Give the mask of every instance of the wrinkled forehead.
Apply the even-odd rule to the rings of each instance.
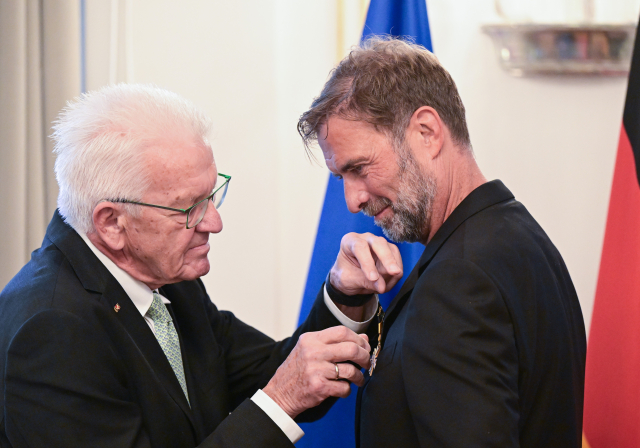
[[[328,121],[320,127],[318,137],[318,143],[322,150],[325,161],[356,158],[360,157],[367,153],[392,146],[392,141],[388,134],[379,130],[373,125],[367,121],[346,119],[339,117],[331,117]]]
[[[214,163],[213,151],[209,145],[198,142],[185,142],[176,144],[172,143],[163,143],[151,145],[147,148],[145,156],[148,166],[153,167],[158,167],[164,165],[175,168],[182,167],[187,167],[205,164],[210,165]]]
[[[175,187],[189,183],[191,179],[196,178],[207,172],[216,172],[215,162],[212,150],[210,146],[202,143],[187,143],[180,145],[164,145],[148,148],[146,155],[146,166],[147,174],[151,179],[151,185],[162,186]]]

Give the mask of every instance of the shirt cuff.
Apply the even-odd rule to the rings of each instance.
[[[370,300],[365,306],[365,316],[370,316],[363,322],[358,322],[354,321],[341,312],[334,302],[330,298],[327,291],[326,286],[323,286],[325,304],[329,310],[338,320],[342,324],[356,333],[360,333],[364,331],[368,328],[369,324],[374,317],[378,308],[378,295],[374,294],[376,300]]]
[[[304,432],[286,412],[265,393],[260,388],[250,399],[265,412],[284,433],[288,438],[294,444],[304,436]]]

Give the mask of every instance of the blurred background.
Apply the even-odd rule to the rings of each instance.
[[[219,171],[234,176],[222,212],[224,231],[211,237],[211,271],[204,280],[213,302],[277,339],[286,336],[295,328],[328,176],[318,149],[316,162],[308,159],[296,131],[297,119],[320,91],[332,67],[359,41],[368,3],[363,0],[180,0],[1,0],[0,9],[0,207],[5,217],[0,223],[0,285],[1,289],[28,259],[30,252],[39,246],[55,206],[57,192],[52,167],[50,126],[60,108],[82,92],[116,82],[153,83],[183,95],[207,112],[215,124],[211,141]],[[513,77],[500,67],[491,39],[480,26],[511,21],[557,23],[586,20],[581,0],[427,0],[434,52],[456,81],[467,110],[467,118],[475,154],[488,179],[501,178],[540,223],[564,257],[575,284],[588,328],[593,304],[627,81],[625,76],[559,76]],[[640,0],[591,0],[591,20],[610,23],[637,23]]]

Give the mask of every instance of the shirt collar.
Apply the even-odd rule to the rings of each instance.
[[[141,314],[144,317],[150,307],[153,300],[153,291],[144,283],[134,278],[128,273],[119,267],[110,259],[96,247],[84,233],[79,233],[82,238],[99,260],[115,278]],[[163,303],[170,304],[171,302],[160,294]]]

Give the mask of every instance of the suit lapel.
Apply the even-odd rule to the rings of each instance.
[[[196,421],[196,428],[203,433],[199,435],[199,441],[208,433],[206,428],[212,430],[211,425],[216,424],[226,417],[228,410],[224,397],[226,396],[226,379],[224,373],[224,362],[220,348],[212,333],[206,310],[202,308],[202,297],[207,294],[200,282],[183,282],[178,284],[165,285],[161,290],[162,294],[170,300],[172,312],[180,339],[183,361],[192,410]]]
[[[393,320],[394,316],[401,308],[413,289],[419,277],[442,246],[461,224],[472,216],[489,207],[504,201],[514,199],[513,195],[500,180],[494,180],[478,187],[474,190],[458,205],[429,242],[419,260],[396,296],[390,304],[386,313],[389,324],[384,327],[388,328]]]
[[[382,340],[383,346],[390,327],[410,296],[420,276],[443,245],[456,230],[470,217],[491,206],[515,198],[501,181],[495,180],[486,183],[473,190],[454,210],[426,246],[422,255],[398,293],[387,308]],[[365,392],[371,377],[365,372],[365,384],[359,388],[356,406],[356,446],[359,447],[360,421],[360,411],[362,396]]]
[[[113,282],[102,296],[112,309],[117,303],[121,306],[118,316],[127,332],[149,364],[160,382],[175,402],[183,411],[195,429],[192,413],[183,391],[167,358],[150,328],[138,310],[114,278]],[[120,303],[116,300],[124,294],[124,298]],[[116,293],[118,289],[122,291],[122,295]]]
[[[66,257],[85,289],[101,294],[100,301],[115,312],[116,305],[118,305],[117,316],[142,356],[146,359],[160,382],[176,403],[183,411],[195,429],[192,413],[178,381],[165,355],[148,325],[126,293],[104,265],[100,262],[78,234],[64,222],[57,210],[47,230],[47,238],[53,242]]]

